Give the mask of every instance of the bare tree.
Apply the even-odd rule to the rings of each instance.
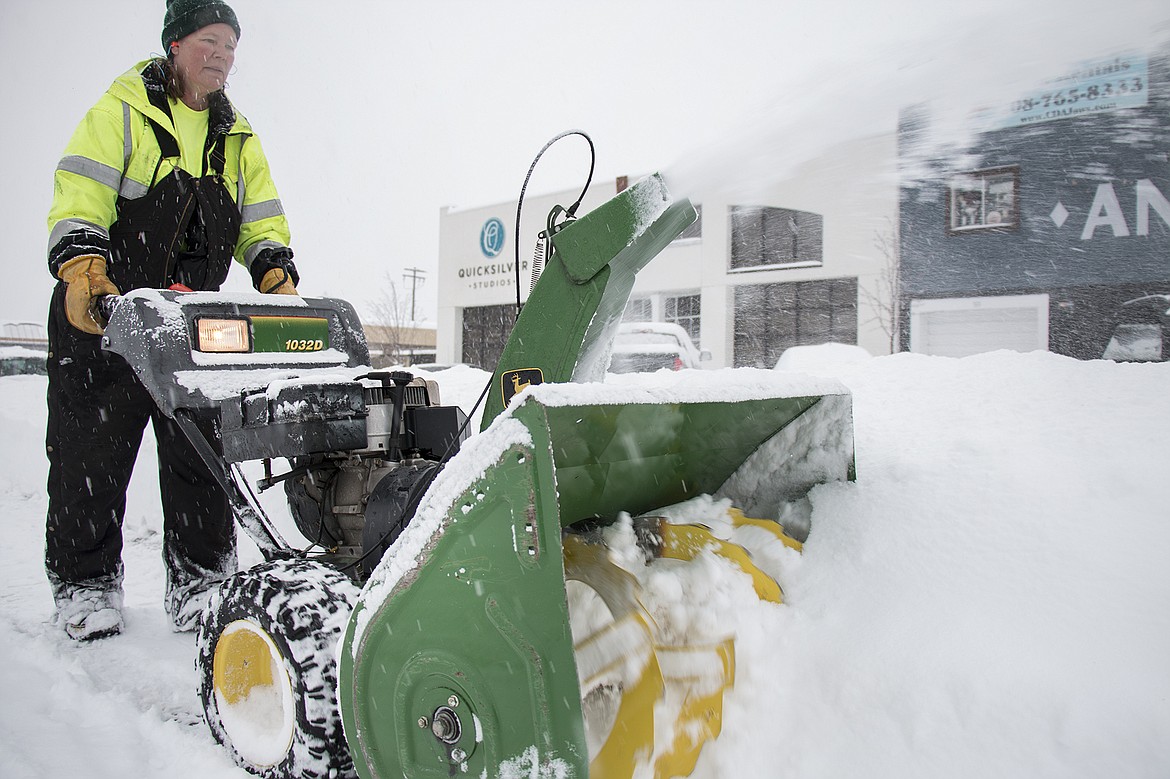
[[[883,260],[876,290],[861,288],[861,295],[873,311],[873,315],[869,321],[876,321],[888,339],[890,354],[895,353],[901,349],[898,336],[901,312],[900,279],[900,239],[896,223],[887,216],[885,228],[875,232],[874,245]]]

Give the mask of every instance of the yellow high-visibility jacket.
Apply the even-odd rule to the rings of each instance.
[[[119,77],[86,115],[75,131],[54,176],[54,195],[49,217],[49,267],[54,276],[63,261],[85,254],[98,254],[115,268],[120,258],[111,255],[110,228],[119,218],[119,208],[146,196],[180,166],[179,157],[164,157],[152,121],[178,141],[178,134],[169,115],[158,107],[162,88],[159,70],[147,59]],[[240,212],[240,226],[232,254],[249,269],[257,255],[265,249],[287,249],[291,235],[261,144],[247,120],[225,98],[212,105],[208,136],[224,135],[221,183]],[[210,158],[214,148],[210,137],[204,157]],[[147,94],[152,88],[155,102]]]

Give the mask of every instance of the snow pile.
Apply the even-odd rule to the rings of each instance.
[[[837,379],[852,391],[858,480],[815,487],[808,498],[812,525],[802,554],[781,559],[785,605],[720,600],[743,576],[727,566],[710,566],[707,592],[680,592],[678,607],[704,599],[719,604],[720,629],[736,631],[736,685],[725,695],[722,738],[704,747],[694,776],[905,777],[1158,777],[1170,774],[1170,671],[1170,529],[1164,467],[1170,432],[1170,364],[1130,365],[1001,352],[956,360],[909,355],[875,358],[837,370]],[[126,523],[126,634],[90,645],[74,645],[49,624],[52,603],[42,569],[44,376],[0,377],[0,428],[7,443],[0,499],[10,534],[0,549],[0,691],[0,777],[244,777],[200,721],[192,634],[172,634],[164,614],[160,527],[152,453],[145,449],[132,487]],[[635,384],[650,397],[655,380],[686,382],[686,376],[636,376]],[[274,514],[282,496],[266,493],[261,498]],[[252,564],[259,556],[245,541],[240,558]],[[289,519],[277,515],[283,533],[297,537]]]
[[[814,489],[812,532],[787,591],[790,605],[758,632],[754,658],[745,657],[753,643],[741,633],[742,674],[724,726],[742,734],[763,723],[779,742],[770,774],[802,776],[1161,776],[1170,768],[1170,748],[1162,736],[1170,725],[1170,678],[1163,659],[1170,643],[1170,573],[1164,563],[1170,544],[1165,491],[1159,485],[1170,424],[1165,405],[1170,366],[1081,363],[1047,354],[996,353],[957,361],[908,355],[876,359],[841,377],[855,392],[858,481]],[[743,745],[728,741],[704,754],[704,765],[731,776],[761,767]]]
[[[774,368],[785,371],[818,374],[827,373],[831,375],[841,369],[856,363],[870,359],[871,355],[865,348],[857,345],[831,342],[815,345],[798,346],[785,349]]]
[[[47,355],[45,351],[27,348],[22,346],[0,346],[0,358],[6,359],[17,358],[34,358],[45,359]]]

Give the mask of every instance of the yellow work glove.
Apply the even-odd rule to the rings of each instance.
[[[90,334],[101,335],[104,330],[96,310],[96,302],[99,297],[106,295],[119,295],[121,291],[106,277],[106,259],[96,255],[83,255],[71,259],[62,264],[58,271],[58,277],[66,283],[65,304],[67,318],[70,324],[79,330]]]
[[[267,271],[262,278],[259,289],[264,294],[277,294],[298,295],[293,279],[283,267],[274,267]]]

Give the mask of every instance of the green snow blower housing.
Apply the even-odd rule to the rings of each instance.
[[[615,329],[637,272],[696,218],[690,202],[672,201],[661,177],[645,179],[553,236],[555,252],[523,309],[492,381],[483,431],[436,478],[407,529],[367,583],[348,623],[339,653],[339,699],[346,737],[358,772],[362,777],[534,776],[629,777],[643,764],[662,777],[690,774],[703,741],[718,734],[722,692],[733,680],[732,646],[664,646],[625,571],[605,561],[596,534],[626,514],[632,517],[650,555],[689,559],[711,548],[751,574],[760,598],[779,601],[779,588],[745,557],[700,528],[684,531],[647,517],[658,509],[705,495],[725,497],[752,516],[775,520],[783,507],[798,504],[815,483],[853,478],[851,409],[846,392],[778,397],[772,388],[711,385],[656,394],[582,381],[602,381]],[[675,733],[656,732],[654,706],[681,676],[669,669],[669,655],[700,655],[718,678],[713,684],[681,674],[685,688]],[[567,580],[581,582],[598,594],[613,619],[584,640],[572,634]],[[598,733],[590,733],[584,703],[592,688],[610,691],[609,714]],[[595,680],[620,664],[636,666],[620,682],[597,686]]]

